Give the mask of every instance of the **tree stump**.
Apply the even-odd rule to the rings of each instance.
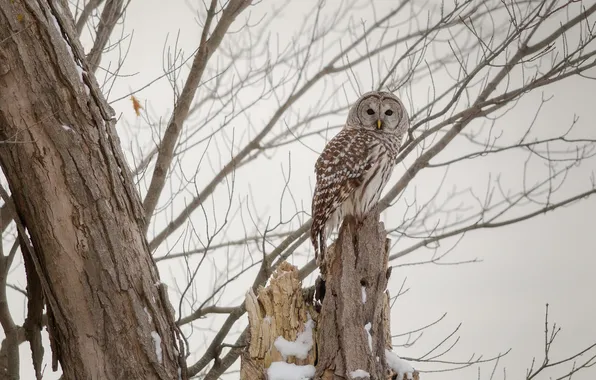
[[[337,241],[330,246],[320,269],[325,278],[317,280],[317,294],[323,303],[314,305],[311,295],[305,297],[296,267],[284,262],[273,275],[269,286],[247,294],[246,301],[250,331],[246,349],[242,352],[241,380],[286,380],[303,379],[330,380],[363,379],[381,380],[398,379],[418,379],[418,373],[396,355],[392,353],[388,283],[388,252],[389,242],[377,212],[373,213],[362,222],[347,217],[342,225]],[[308,333],[312,334],[312,341],[308,340]],[[287,353],[299,353],[297,357]]]
[[[388,327],[388,323],[384,323],[383,313],[387,298],[387,243],[385,231],[378,221],[378,214],[374,213],[361,224],[352,218],[346,218],[340,230],[339,236],[324,263],[326,276],[325,281],[325,294],[318,323],[318,331],[319,353],[316,377],[326,380],[334,380],[355,378],[354,374],[367,374],[372,379],[385,379],[385,352]],[[367,378],[364,375],[356,378]]]

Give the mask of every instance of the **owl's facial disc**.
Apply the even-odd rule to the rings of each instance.
[[[348,124],[352,126],[382,132],[396,133],[407,127],[408,121],[408,117],[403,105],[399,99],[394,94],[380,91],[372,91],[361,96],[357,104],[351,108],[348,118]]]
[[[401,120],[402,114],[402,107],[400,103],[392,98],[385,98],[381,100],[380,109],[380,113],[379,117],[384,127],[390,129],[395,129],[399,124]]]
[[[370,95],[362,99],[358,107],[357,113],[357,117],[361,125],[367,128],[375,129],[376,128],[380,129],[382,125],[379,123],[381,119],[379,115],[380,107],[380,99],[378,95]]]

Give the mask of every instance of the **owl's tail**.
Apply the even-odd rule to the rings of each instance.
[[[326,234],[324,225],[321,225],[314,220],[311,229],[311,242],[314,248],[315,256],[315,260],[321,255],[321,262],[324,257],[326,250]]]
[[[311,242],[314,248],[315,258],[315,260],[318,256],[319,250],[319,245],[318,232],[316,224],[316,223],[313,219],[313,222],[311,226],[310,237]]]

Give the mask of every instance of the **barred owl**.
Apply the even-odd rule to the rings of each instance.
[[[409,126],[409,117],[403,104],[394,94],[374,91],[363,94],[351,108],[344,128],[333,138],[328,143],[315,164],[316,184],[312,202],[312,212],[311,241],[315,250],[315,258],[320,253],[322,259],[326,249],[326,236],[349,214],[362,221],[367,213],[378,203],[382,191],[387,183],[396,164],[398,151],[403,137]]]

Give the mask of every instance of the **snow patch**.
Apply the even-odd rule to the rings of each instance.
[[[70,44],[65,41],[65,43],[67,50],[68,51],[70,56],[73,60],[74,61],[76,62],[76,60],[75,60],[73,52],[71,47]]]
[[[314,324],[309,314],[308,319],[305,324],[304,331],[298,335],[295,341],[291,342],[280,336],[276,338],[274,344],[277,349],[285,360],[289,356],[294,356],[299,359],[306,359],[313,344],[313,336],[312,331]]]
[[[74,55],[72,51],[72,49],[69,43],[66,38],[62,35],[62,29],[59,24],[57,18],[50,11],[50,14],[53,24],[58,32],[63,36],[63,40],[69,54],[71,58],[75,63],[76,65],[76,60],[74,59]]]
[[[357,378],[370,378],[370,374],[368,372],[361,369],[357,369],[357,370],[350,372],[350,377],[354,379]]]
[[[61,32],[61,28],[56,18],[53,13],[50,12],[50,14],[53,24],[58,31]]]
[[[362,297],[362,303],[365,304],[367,299],[366,288],[367,287],[363,286],[361,287]]]
[[[62,128],[67,131],[72,131],[72,128],[71,127],[66,125],[62,125]]]
[[[315,375],[315,367],[311,365],[297,366],[299,365],[282,362],[272,362],[270,366],[267,370],[268,380],[303,380],[312,379]]]
[[[368,342],[369,347],[372,353],[372,337],[370,333],[371,325],[370,321],[369,323],[368,322],[364,327],[364,328],[367,334]]]
[[[386,361],[390,368],[398,374],[398,379],[403,379],[404,373],[408,379],[413,379],[413,372],[415,371],[411,364],[401,358],[393,352],[391,350],[385,349]]]
[[[263,319],[264,322],[268,324],[271,324],[271,317],[269,316],[265,316]]]
[[[78,65],[74,66],[76,67],[78,74],[80,78],[81,82],[83,82],[83,74],[86,72]]]
[[[152,323],[152,319],[151,315],[148,310],[147,307],[144,307],[144,310],[148,318],[149,323]]]
[[[79,78],[79,79],[84,88],[87,95],[91,94],[90,93],[90,89],[89,86],[85,83],[84,78],[85,75],[87,74],[85,70],[77,64],[75,65]]]
[[[152,331],[151,334],[155,347],[155,352],[159,363],[162,363],[163,361],[161,343],[161,338],[159,334],[155,331]]]

